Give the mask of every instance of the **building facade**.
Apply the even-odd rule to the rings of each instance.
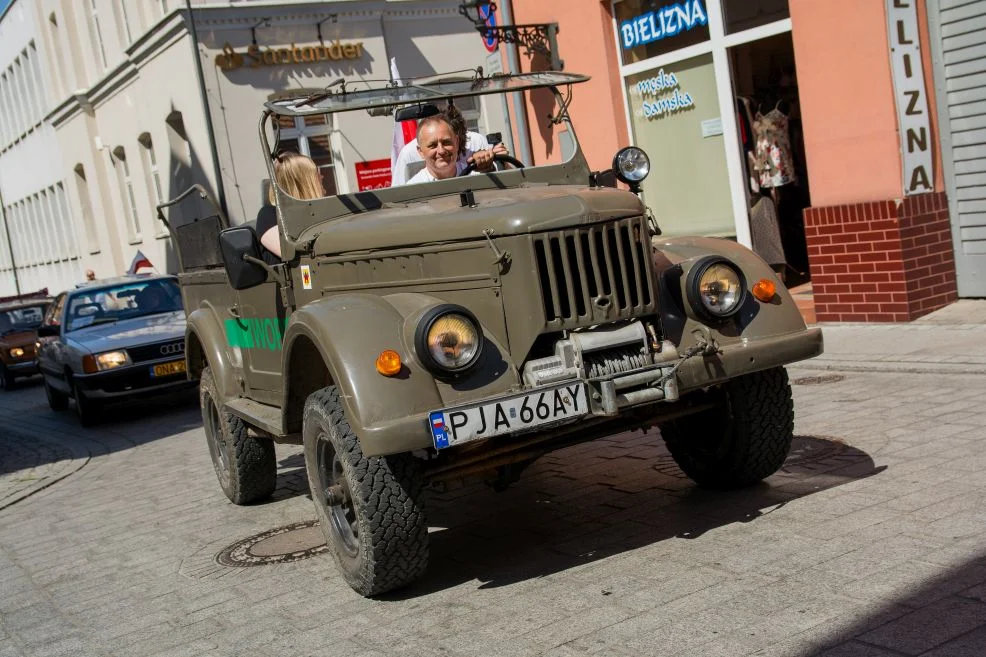
[[[454,0],[243,1],[218,3],[190,0],[15,0],[0,25],[18,38],[0,47],[19,85],[29,84],[21,70],[30,71],[45,85],[32,87],[45,95],[23,111],[25,123],[6,127],[1,160],[6,224],[12,228],[12,248],[0,256],[1,293],[15,288],[13,272],[17,272],[22,290],[41,282],[56,291],[79,281],[87,267],[101,277],[125,272],[139,250],[160,271],[175,272],[179,268],[167,229],[156,217],[156,206],[196,184],[203,185],[234,224],[253,220],[263,203],[266,173],[257,127],[264,102],[282,93],[321,89],[342,79],[352,89],[369,80],[388,82],[393,58],[401,76],[414,77],[484,65],[489,54],[469,22],[461,18]],[[367,173],[384,164],[389,169],[392,135],[363,129],[358,115],[318,122],[311,119],[280,126],[281,148],[295,148],[316,160],[329,193],[356,191],[381,182]],[[193,197],[166,212],[175,224],[214,212],[212,206]],[[483,127],[483,106],[462,108],[474,127]],[[55,255],[71,265],[56,273]],[[24,226],[37,231],[22,245]],[[50,248],[63,239],[67,255]],[[48,219],[39,208],[60,212]],[[20,98],[15,85],[7,95]]]
[[[959,296],[986,297],[986,0],[579,0],[561,7],[532,0],[512,0],[513,23],[558,23],[557,52],[568,70],[589,73],[594,79],[576,89],[571,109],[592,166],[604,169],[616,148],[628,142],[643,147],[651,156],[652,172],[644,184],[644,196],[666,235],[700,234],[730,238],[751,246],[795,284],[811,279],[817,316],[822,321],[907,321],[943,306]],[[550,157],[559,135],[528,104],[534,159]],[[525,71],[542,65],[537,56],[521,59]]]

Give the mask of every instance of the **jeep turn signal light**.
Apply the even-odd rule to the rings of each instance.
[[[385,376],[395,376],[401,371],[402,365],[400,356],[395,350],[386,350],[381,352],[376,361],[376,368],[379,373]]]
[[[767,303],[773,299],[776,293],[776,287],[775,283],[765,278],[757,281],[752,288],[752,292],[755,297],[762,302]]]

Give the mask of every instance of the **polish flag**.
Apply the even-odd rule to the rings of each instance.
[[[132,275],[138,273],[139,270],[143,268],[155,269],[153,265],[145,255],[139,249],[133,259],[127,272],[127,273]]]
[[[391,172],[394,168],[399,154],[403,147],[415,138],[417,126],[415,120],[409,120],[400,122],[395,121],[394,127],[391,160]],[[396,57],[392,57],[390,61],[390,70],[393,81],[399,85],[402,84],[396,63]]]

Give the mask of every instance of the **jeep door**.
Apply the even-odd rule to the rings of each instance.
[[[280,389],[282,380],[282,339],[288,315],[280,296],[280,283],[269,280],[261,285],[236,292],[236,303],[233,314],[237,318],[236,325],[240,333],[239,340],[243,355],[243,363],[246,382],[255,400],[276,405],[281,403]]]

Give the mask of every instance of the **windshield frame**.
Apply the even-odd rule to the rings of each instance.
[[[294,198],[277,185],[273,165],[271,141],[267,133],[267,123],[271,122],[271,131],[276,145],[278,136],[276,113],[268,108],[262,114],[258,127],[263,155],[274,196],[277,219],[281,241],[281,258],[285,261],[291,260],[314,237],[305,233],[313,226],[352,215],[458,193],[488,189],[505,189],[527,185],[586,185],[589,181],[590,170],[567,109],[571,98],[570,94],[563,95],[556,85],[540,83],[527,88],[547,88],[553,95],[557,111],[555,121],[569,132],[575,149],[568,161],[526,167],[423,183],[341,194],[308,200]],[[587,76],[571,75],[574,83],[588,80]],[[428,100],[437,104],[448,97],[442,96]],[[481,95],[474,92],[458,94],[452,97]],[[514,92],[486,91],[483,95]],[[363,108],[345,111],[367,111]],[[333,112],[321,111],[320,115]],[[392,106],[403,104],[394,102]]]

